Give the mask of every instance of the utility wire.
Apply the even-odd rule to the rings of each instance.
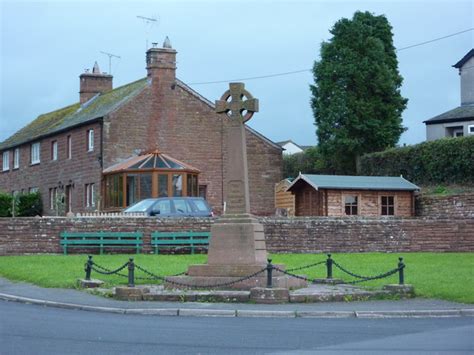
[[[202,82],[198,82],[188,83],[188,85],[199,85],[214,84],[250,80],[254,80],[274,77],[283,76],[312,71],[312,69],[304,69],[300,70],[292,71],[259,76],[249,77],[235,79],[214,81]],[[474,28],[470,28],[465,30],[434,39],[405,47],[400,48],[395,50],[397,52],[411,48],[420,46],[431,43],[451,37],[474,30]]]

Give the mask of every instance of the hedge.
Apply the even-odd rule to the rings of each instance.
[[[390,149],[382,152],[373,153],[362,156],[361,161],[361,167],[359,175],[386,176],[395,176],[402,175],[407,179],[417,184],[423,185],[446,184],[470,184],[474,183],[474,136],[467,137],[445,138],[433,141],[421,143],[416,145]]]
[[[6,193],[0,191],[0,217],[12,217],[12,208],[14,205],[15,212],[15,216],[20,217],[28,217],[42,215],[42,203],[41,196],[39,192],[23,194],[20,194],[14,197],[10,194]]]
[[[11,194],[0,192],[0,217],[9,217],[13,214],[11,213],[12,207],[12,200],[13,198]]]

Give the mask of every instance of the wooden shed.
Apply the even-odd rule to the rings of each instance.
[[[275,185],[275,209],[282,209],[286,210],[286,216],[295,216],[295,197],[290,191],[286,191],[291,184],[291,179],[283,179]]]
[[[420,188],[402,177],[319,175],[301,174],[286,189],[295,196],[295,216],[394,216],[409,217],[414,216],[414,192]]]

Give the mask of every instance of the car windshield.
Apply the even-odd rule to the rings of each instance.
[[[126,209],[124,212],[144,212],[152,205],[157,201],[155,200],[147,199],[142,201],[141,201],[134,205]]]
[[[199,212],[208,212],[209,210],[209,209],[206,203],[202,200],[193,200],[194,204]]]

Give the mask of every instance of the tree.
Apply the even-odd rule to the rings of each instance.
[[[384,150],[395,146],[404,130],[401,115],[406,106],[408,100],[401,96],[400,89],[403,80],[398,71],[398,63],[392,37],[391,26],[385,16],[376,16],[368,12],[356,12],[352,19],[340,19],[330,31],[333,36],[329,41],[321,43],[321,60],[314,63],[313,71],[315,84],[311,86],[312,95],[311,104],[314,114],[320,151],[326,170],[341,174],[352,174],[356,172],[359,158],[362,154]]]
[[[294,178],[298,176],[300,172],[307,174],[313,174],[322,172],[321,165],[321,161],[319,151],[317,147],[308,147],[305,151],[298,153],[290,155],[285,155],[283,158],[283,173],[285,178]]]

